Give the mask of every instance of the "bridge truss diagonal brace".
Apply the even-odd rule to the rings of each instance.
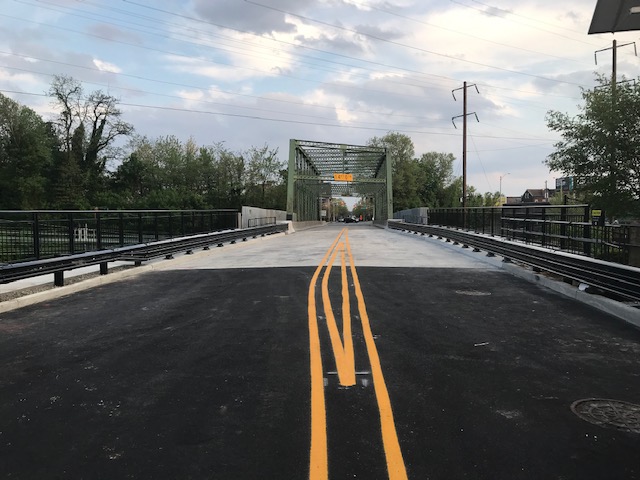
[[[392,172],[390,160],[387,150],[383,147],[363,146],[291,139],[289,155],[287,193],[287,215],[289,219],[299,221],[321,220],[322,201],[339,196],[355,196],[372,199],[374,207],[374,217],[376,221],[385,222],[393,213],[392,196]],[[336,179],[348,177],[350,181]]]

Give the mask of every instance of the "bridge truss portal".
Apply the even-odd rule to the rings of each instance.
[[[287,207],[288,218],[298,221],[306,221],[321,220],[321,211],[324,203],[331,198],[343,196],[352,196],[370,199],[373,203],[373,215],[376,222],[384,222],[393,214],[392,191],[392,174],[390,158],[385,148],[381,147],[348,145],[290,139],[290,146],[288,172]]]

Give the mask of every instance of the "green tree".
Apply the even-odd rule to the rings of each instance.
[[[393,200],[394,208],[397,211],[421,206],[421,200],[418,194],[418,187],[420,184],[420,172],[416,161],[414,160],[415,150],[414,144],[409,136],[396,132],[390,132],[382,137],[373,137],[368,141],[368,145],[376,147],[384,147],[388,150],[392,163]]]
[[[61,151],[56,167],[56,177],[59,182],[57,190],[57,202],[59,207],[85,207],[93,202],[93,196],[104,189],[107,162],[118,154],[114,144],[117,137],[132,135],[134,126],[122,120],[122,113],[117,106],[117,99],[100,91],[93,92],[86,96],[81,83],[69,76],[55,76],[50,88],[49,93],[60,112],[56,123],[57,131],[60,137]]]
[[[245,197],[245,204],[259,206],[263,208],[274,208],[278,206],[276,198],[272,198],[270,194],[272,190],[282,184],[280,173],[284,165],[277,157],[278,149],[271,149],[266,145],[260,148],[252,147],[247,153],[248,160],[246,172]]]
[[[34,111],[0,94],[0,209],[33,209],[46,208],[48,201],[48,193],[50,186],[51,170],[56,146],[55,137],[49,125]]]
[[[366,198],[362,198],[355,204],[352,210],[352,214],[357,217],[362,217],[362,219],[368,221],[372,219],[373,213],[373,204],[371,199]]]
[[[500,192],[495,192],[493,193],[489,192],[485,192],[484,197],[483,205],[489,207],[495,206],[499,206],[500,199],[501,197]]]
[[[448,206],[449,200],[445,189],[454,181],[453,172],[453,164],[456,158],[450,153],[429,152],[422,155],[417,162],[418,168],[420,172],[419,177],[418,193],[421,200],[421,206],[426,206],[432,208]]]
[[[462,207],[462,177],[457,177],[442,191],[442,208],[455,208]]]
[[[565,176],[573,176],[577,193],[605,210],[608,217],[629,216],[640,217],[640,115],[640,84],[627,82],[618,84],[613,88],[608,78],[599,75],[596,79],[599,84],[595,89],[581,91],[584,103],[580,108],[580,113],[574,117],[557,111],[549,111],[546,118],[549,129],[562,134],[562,140],[555,144],[555,150],[545,161],[550,170],[562,172]]]

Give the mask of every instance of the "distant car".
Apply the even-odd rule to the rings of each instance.
[[[357,221],[354,218],[350,217],[345,217],[344,220],[345,223],[354,223]]]

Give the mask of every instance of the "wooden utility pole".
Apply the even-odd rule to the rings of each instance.
[[[594,55],[597,66],[597,53],[611,49],[612,51],[612,63],[611,86],[611,126],[609,146],[610,165],[609,166],[610,170],[609,175],[610,178],[609,195],[614,195],[617,187],[616,182],[616,131],[616,119],[617,97],[617,49],[629,45],[633,45],[635,54],[637,57],[637,50],[635,42],[631,42],[619,45],[614,38],[611,47],[606,48],[595,51]]]
[[[463,145],[462,149],[463,167],[463,182],[462,195],[463,217],[463,226],[466,226],[467,189],[467,160],[466,156],[467,152],[467,115],[475,115],[477,121],[479,121],[476,112],[467,113],[467,87],[475,87],[477,93],[479,93],[476,84],[468,85],[466,81],[463,82],[463,87],[452,90],[453,100],[457,100],[455,96],[455,91],[459,90],[463,90],[463,114],[458,116],[452,117],[452,122],[455,128],[457,128],[454,119],[462,117],[463,119]]]

